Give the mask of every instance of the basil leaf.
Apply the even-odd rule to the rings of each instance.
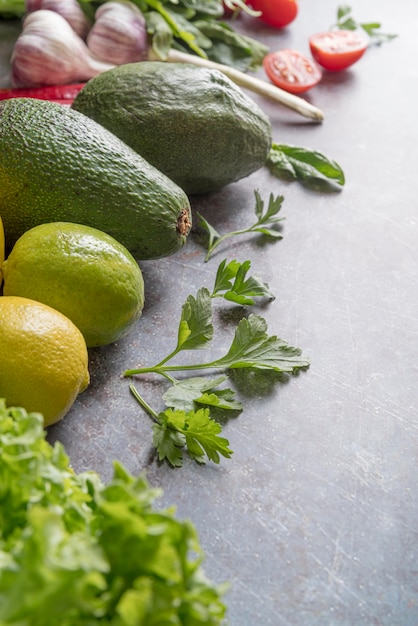
[[[278,177],[287,180],[297,180],[313,190],[318,191],[332,192],[341,190],[345,183],[345,178],[344,173],[339,164],[329,158],[321,152],[304,147],[273,143],[268,158],[267,165],[271,172]]]

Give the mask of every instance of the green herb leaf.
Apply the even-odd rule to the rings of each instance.
[[[307,148],[290,145],[280,144],[273,143],[271,149],[267,164],[271,172],[280,178],[298,180],[310,188],[317,191],[340,191],[345,183],[345,178],[344,173],[340,165],[320,152]]]
[[[159,59],[163,60],[167,58],[169,52],[173,45],[173,31],[162,16],[157,11],[150,11],[144,14],[146,21],[147,30],[152,42],[152,48]]]
[[[260,232],[270,237],[279,239],[283,237],[280,232],[275,228],[284,218],[278,216],[283,204],[284,198],[282,195],[274,197],[271,193],[269,199],[266,209],[265,208],[265,204],[257,190],[254,192],[255,198],[255,213],[258,221],[251,227],[251,232]]]
[[[228,24],[220,21],[198,20],[195,24],[199,28],[201,33],[205,34],[212,44],[205,49],[210,60],[233,67],[244,72],[257,69],[262,63],[264,57],[268,51],[268,47],[257,40],[239,33]]]
[[[240,401],[236,400],[234,391],[230,389],[223,389],[219,390],[216,390],[211,393],[206,393],[195,400],[196,404],[214,408],[224,411],[242,411],[243,407]]]
[[[158,436],[154,438],[154,443],[157,447],[160,460],[167,459],[173,466],[181,466],[182,460],[181,447],[185,446],[190,457],[197,462],[203,464],[208,459],[216,463],[220,463],[220,455],[230,459],[232,452],[229,447],[228,439],[218,436],[222,429],[219,423],[210,418],[209,409],[202,409],[187,412],[169,409],[158,415],[160,429],[155,428],[154,433],[158,432]],[[167,434],[168,430],[176,433],[177,437]]]
[[[205,260],[208,260],[211,253],[217,246],[222,241],[226,238],[226,235],[221,235],[201,214],[197,213],[199,220],[199,225],[206,231],[209,236],[208,245],[207,243],[208,251],[208,255]]]
[[[378,45],[395,38],[399,35],[393,34],[380,33],[381,24],[378,22],[363,23],[354,19],[351,13],[351,7],[347,5],[340,5],[337,10],[337,22],[331,26],[331,29],[353,30],[351,31],[362,30],[367,34],[370,39],[371,43]]]
[[[301,351],[297,348],[291,347],[284,341],[275,336],[267,336],[267,322],[260,316],[252,314],[240,321],[235,330],[235,334],[230,348],[226,355],[214,361],[183,365],[170,365],[166,363],[175,356],[176,352],[172,353],[155,366],[126,370],[123,376],[130,376],[152,372],[169,377],[169,372],[214,369],[248,368],[257,369],[270,369],[279,372],[294,372],[299,369],[309,367],[309,361],[301,355]],[[195,299],[188,299],[191,304],[196,303]],[[193,305],[189,311],[193,316]]]
[[[195,299],[192,295],[189,295],[185,303],[182,308],[182,313],[179,326],[177,347],[176,352],[181,350],[200,349],[213,339],[212,308],[210,292],[205,288],[200,288]]]
[[[163,398],[167,406],[177,410],[189,411],[195,409],[195,402],[207,392],[211,392],[227,380],[228,376],[225,375],[214,378],[204,377],[193,377],[182,380],[175,380],[170,388],[163,394]]]
[[[251,305],[255,304],[254,297],[265,297],[271,300],[275,298],[268,285],[257,278],[252,276],[246,277],[252,263],[248,259],[242,263],[234,260],[227,263],[225,259],[219,266],[217,272],[214,286],[211,297],[221,297],[241,305]]]
[[[251,233],[260,233],[270,238],[281,240],[282,236],[276,225],[285,218],[277,217],[284,199],[283,196],[274,197],[271,193],[266,210],[264,210],[264,202],[256,189],[254,192],[255,198],[255,212],[257,220],[249,227],[221,234],[218,233],[215,228],[211,226],[205,218],[198,213],[199,220],[199,225],[208,233],[209,237],[205,261],[208,261],[218,246],[224,241],[229,238]]]
[[[184,435],[176,430],[171,428],[165,415],[160,413],[159,417],[160,423],[153,425],[153,444],[158,453],[158,459],[161,461],[167,460],[173,467],[181,467],[183,464],[183,458],[182,449],[185,445],[185,439]]]
[[[232,344],[227,354],[216,361],[216,366],[224,368],[243,368],[270,369],[280,372],[294,372],[299,369],[308,367],[309,361],[301,355],[301,351],[297,348],[292,347],[278,337],[267,335],[267,322],[260,316],[252,314],[246,319],[242,319],[237,326]]]

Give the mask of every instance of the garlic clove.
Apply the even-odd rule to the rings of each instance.
[[[67,21],[58,13],[45,9],[41,9],[27,15],[23,22],[23,29],[14,46],[11,59],[11,79],[13,87],[38,86],[55,84],[59,85],[86,81],[104,71],[111,69],[114,65],[100,61],[91,54],[85,43],[73,30]]]
[[[87,37],[87,46],[96,57],[116,65],[146,60],[148,55],[148,44],[146,24],[145,18],[139,9],[131,2],[109,1],[97,8],[95,15],[95,21]]]
[[[92,25],[90,21],[83,11],[78,1],[79,0],[25,0],[26,13],[31,13],[43,9],[54,11],[64,17],[71,26],[72,28],[82,39],[86,39],[88,32]]]

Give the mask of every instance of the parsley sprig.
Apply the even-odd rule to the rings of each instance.
[[[254,276],[247,276],[249,270],[251,266],[251,262],[247,260],[241,263],[236,260],[228,262],[224,259],[219,265],[217,271],[211,297],[216,298],[220,297],[240,305],[255,305],[254,297],[261,297],[274,301],[275,297],[267,283]]]
[[[337,10],[337,22],[332,25],[331,29],[353,30],[363,30],[369,37],[372,43],[379,45],[383,43],[391,40],[397,37],[399,35],[393,34],[389,34],[380,32],[381,24],[380,22],[358,22],[352,15],[352,10],[350,6],[346,5],[340,5]]]
[[[199,225],[206,231],[209,236],[208,247],[205,261],[209,260],[218,246],[228,238],[253,233],[258,233],[274,239],[282,239],[282,234],[277,228],[277,224],[283,220],[284,218],[278,216],[279,211],[281,210],[284,197],[271,194],[266,208],[258,190],[254,190],[255,200],[255,209],[256,221],[248,227],[220,234],[202,215],[198,213],[199,220]]]
[[[205,349],[213,339],[212,302],[214,297],[206,287],[201,287],[195,296],[189,295],[183,306],[177,334],[177,344],[171,352],[155,365],[124,370],[124,377],[132,377],[151,373],[160,375],[167,379],[172,385],[163,397],[168,408],[159,413],[153,410],[143,398],[133,384],[129,387],[135,398],[154,420],[153,441],[160,460],[166,459],[171,465],[178,467],[182,465],[184,447],[192,459],[202,464],[208,459],[218,464],[221,456],[228,458],[232,455],[228,440],[221,436],[222,426],[209,415],[211,409],[233,412],[242,411],[242,405],[235,397],[234,390],[218,387],[228,379],[229,370],[243,369],[268,370],[283,373],[293,373],[309,366],[309,360],[303,356],[300,349],[291,346],[276,336],[267,334],[267,324],[264,318],[255,314],[242,318],[236,327],[232,343],[224,355],[213,360],[205,360],[192,364],[172,363],[173,359],[184,351]],[[174,377],[174,372],[205,371],[215,369],[225,373],[215,378],[197,376],[180,380]]]
[[[168,377],[170,372],[215,369],[225,370],[242,368],[269,369],[278,372],[293,372],[302,367],[306,367],[308,363],[299,349],[288,346],[286,342],[277,337],[267,335],[267,321],[258,314],[251,314],[246,318],[241,319],[236,328],[234,338],[228,351],[224,356],[211,361],[188,364],[168,365],[170,361],[181,352],[187,350],[194,350],[204,348],[213,339],[213,331],[211,294],[207,288],[201,287],[198,292],[196,297],[189,295],[183,306],[178,332],[177,344],[174,350],[156,365],[126,370],[124,376],[130,376],[148,373],[156,373]]]
[[[139,393],[132,383],[130,389],[135,398],[154,420],[153,433],[153,445],[157,449],[159,461],[167,460],[174,467],[181,467],[183,463],[183,448],[187,449],[188,455],[199,464],[204,464],[208,459],[218,464],[220,460],[220,455],[226,458],[230,458],[233,452],[229,447],[229,441],[220,435],[222,428],[220,424],[210,417],[210,412],[208,408],[202,408],[195,410],[187,410],[169,408],[159,413],[153,410]]]

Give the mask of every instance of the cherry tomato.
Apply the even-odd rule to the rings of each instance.
[[[276,52],[268,53],[263,60],[263,67],[268,77],[276,86],[293,94],[302,93],[315,86],[322,79],[322,70],[316,65],[315,61],[311,60],[298,51],[289,49],[285,49]]]
[[[270,26],[277,28],[281,28],[286,26],[292,22],[296,17],[298,13],[298,4],[296,0],[247,0],[247,4],[251,6],[254,10],[261,11],[260,19]]]
[[[352,65],[362,57],[367,48],[367,39],[359,33],[347,30],[337,30],[315,34],[310,38],[309,43],[313,58],[324,68],[331,71],[338,71],[343,70]]]

